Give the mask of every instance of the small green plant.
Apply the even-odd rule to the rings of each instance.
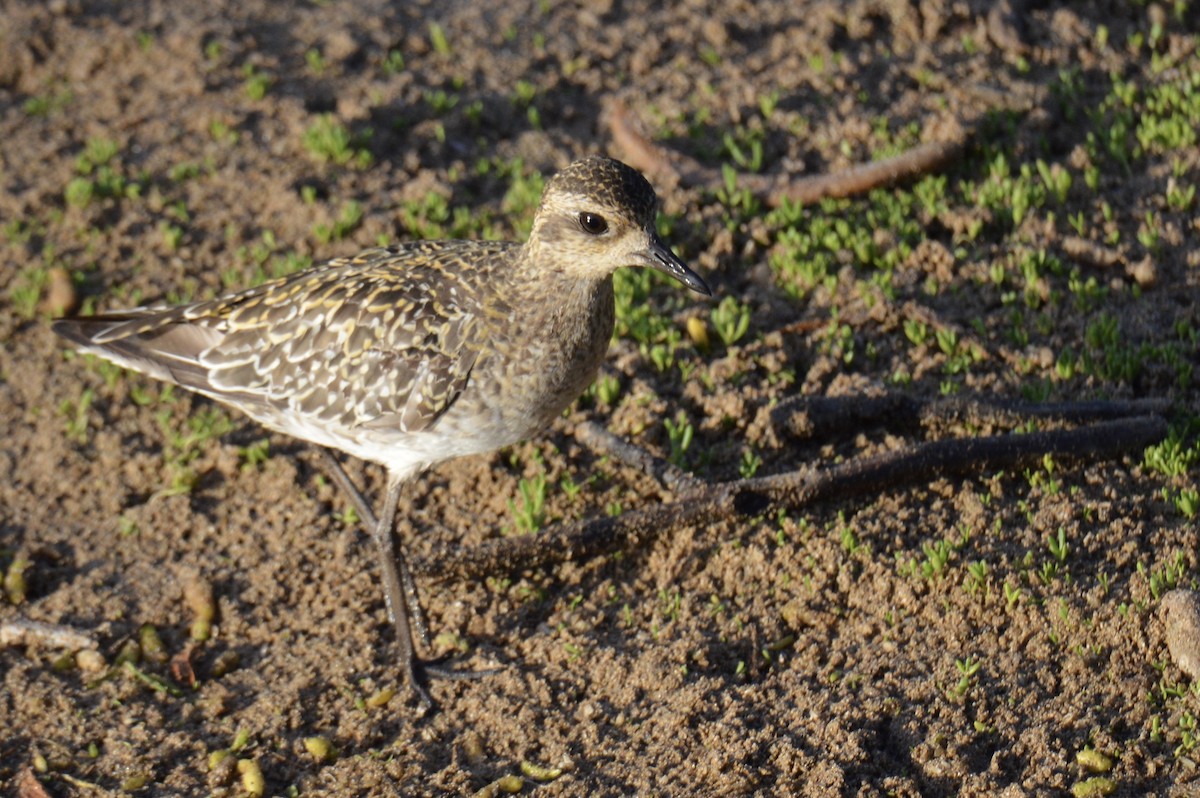
[[[1147,447],[1144,453],[1144,468],[1157,472],[1168,478],[1184,477],[1200,457],[1200,445],[1195,441],[1185,442],[1186,434],[1182,427],[1173,427],[1162,442]]]
[[[405,61],[402,53],[398,49],[389,50],[381,65],[382,71],[387,75],[395,75],[404,71],[405,67]]]
[[[739,127],[735,135],[726,133],[723,138],[723,146],[725,151],[742,170],[753,172],[761,171],[764,162],[763,145],[763,134],[761,130],[749,130]]]
[[[1180,734],[1180,742],[1174,750],[1174,756],[1178,759],[1190,755],[1196,748],[1200,738],[1197,734],[1197,718],[1190,712],[1182,712],[1179,718],[1178,723]]]
[[[750,479],[755,475],[762,463],[761,457],[751,448],[747,448],[742,451],[741,460],[739,464],[739,475],[744,479]]]
[[[258,71],[252,63],[246,63],[242,69],[244,81],[244,90],[248,98],[255,102],[264,98],[273,82],[273,77],[268,73]]]
[[[759,97],[759,110],[761,115],[764,120],[769,120],[778,105],[781,95],[778,90],[773,90]]]
[[[86,443],[88,436],[88,411],[94,398],[94,391],[90,388],[85,388],[77,400],[64,400],[59,408],[60,414],[64,416],[67,436],[72,440],[81,444]]]
[[[1049,165],[1039,158],[1036,163],[1036,167],[1045,187],[1055,198],[1059,204],[1065,203],[1072,184],[1071,173],[1057,163]]]
[[[953,554],[953,547],[950,541],[944,540],[932,544],[928,543],[923,544],[922,549],[925,555],[925,559],[920,566],[921,573],[926,580],[932,580],[944,572]]]
[[[835,315],[819,334],[819,347],[821,352],[842,361],[846,365],[853,363],[857,352],[853,327],[848,324],[841,323]]]
[[[670,450],[669,461],[680,468],[685,468],[685,455],[692,442],[694,434],[694,429],[685,412],[681,410],[677,415],[675,420],[664,418],[663,423],[668,435]]]
[[[916,319],[905,319],[903,323],[903,328],[906,338],[912,343],[917,346],[923,345],[928,338],[929,330],[928,323]]]
[[[141,183],[126,180],[115,163],[120,148],[115,141],[100,137],[95,137],[88,140],[84,150],[76,159],[75,170],[79,176],[69,181],[64,192],[64,198],[69,205],[80,207],[88,205],[93,199],[106,198],[137,198],[141,192]]]
[[[128,514],[122,514],[118,519],[118,533],[121,537],[125,538],[137,536],[140,532],[140,528],[136,520]]]
[[[199,165],[193,162],[182,162],[173,166],[169,169],[167,174],[169,179],[173,182],[181,183],[196,177],[201,173],[201,169]]]
[[[217,407],[207,407],[196,410],[188,417],[182,431],[172,423],[172,408],[165,407],[155,416],[166,439],[165,454],[167,483],[156,495],[165,496],[191,492],[200,477],[191,466],[208,442],[233,430],[233,424],[223,410]],[[159,398],[163,401],[169,401],[171,395],[164,391]]]
[[[761,209],[761,203],[753,193],[747,188],[738,186],[737,170],[729,164],[722,164],[722,170],[723,182],[721,187],[716,190],[714,196],[725,209],[724,215],[726,227],[731,230],[735,230],[747,220],[751,219],[758,215]]]
[[[742,338],[749,329],[750,319],[750,310],[748,306],[740,303],[733,296],[727,296],[711,311],[711,318],[715,331],[727,347],[732,345]]]
[[[262,438],[246,446],[239,449],[239,455],[243,462],[242,467],[242,471],[255,471],[264,463],[269,459],[269,438]]]
[[[523,161],[515,160],[501,167],[501,172],[509,177],[511,183],[502,201],[502,208],[506,214],[515,219],[514,230],[520,236],[527,236],[531,228],[533,214],[538,205],[544,185],[544,180],[540,173],[526,171]],[[619,274],[635,270],[623,270],[616,273]]]
[[[35,317],[41,296],[50,278],[49,271],[45,266],[39,264],[24,268],[9,290],[9,299],[18,316],[25,319],[31,319]]]
[[[1200,511],[1200,491],[1194,489],[1186,488],[1181,490],[1174,498],[1173,502],[1177,510],[1185,517],[1189,519],[1194,519]]]
[[[964,585],[965,591],[972,595],[988,595],[988,576],[989,570],[986,561],[982,560],[978,560],[967,565],[967,576]]]
[[[352,504],[348,504],[343,511],[335,511],[332,516],[345,526],[349,528],[358,526],[361,522],[356,509]]]
[[[1184,187],[1179,185],[1174,178],[1170,178],[1167,185],[1166,196],[1167,205],[1171,210],[1182,212],[1188,211],[1194,205],[1196,194],[1196,188],[1194,184]]]
[[[948,538],[934,543],[922,543],[922,551],[926,557],[919,562],[915,557],[905,561],[900,553],[896,552],[896,560],[899,574],[913,578],[919,576],[928,581],[935,581],[943,574],[958,548],[965,544],[966,537],[957,542]]]
[[[305,61],[310,71],[315,75],[319,76],[324,73],[328,65],[325,58],[318,48],[311,48],[305,52]]]
[[[1069,543],[1066,538],[1065,529],[1060,526],[1056,533],[1047,537],[1047,548],[1050,553],[1059,564],[1065,564],[1071,548]]]
[[[160,223],[158,228],[163,240],[164,245],[169,251],[174,252],[178,249],[184,234],[184,230],[180,227],[164,221]]]
[[[472,128],[479,128],[482,122],[484,107],[481,100],[477,99],[467,104],[464,109],[463,114]]]
[[[568,499],[573,501],[579,494],[583,486],[575,481],[570,474],[566,474],[560,479],[559,486],[563,493]]]
[[[239,141],[239,133],[227,123],[219,119],[215,119],[210,122],[209,129],[209,135],[213,140],[226,146],[233,146]]]
[[[853,555],[861,548],[861,544],[852,526],[845,522],[844,515],[839,512],[839,543],[842,549],[849,555]]]
[[[61,110],[71,103],[73,96],[72,92],[66,88],[53,91],[45,95],[34,96],[26,99],[22,105],[22,109],[28,116],[41,117],[48,116]]]
[[[1044,585],[1049,586],[1058,578],[1061,564],[1056,561],[1045,561],[1036,574],[1039,579]]]
[[[424,100],[437,117],[444,116],[458,104],[460,99],[458,94],[454,93],[449,93],[442,89],[426,90],[423,96]]]
[[[532,534],[541,529],[545,522],[545,503],[547,487],[547,481],[544,473],[539,473],[531,479],[521,479],[518,484],[518,489],[521,501],[520,506],[513,500],[509,499],[508,504],[517,532],[521,534]]]
[[[1082,236],[1086,235],[1088,227],[1087,221],[1083,211],[1078,211],[1077,213],[1068,215],[1068,222],[1077,235]]]
[[[1137,235],[1138,240],[1146,250],[1152,253],[1158,253],[1160,246],[1161,233],[1158,216],[1152,211],[1147,211],[1144,221],[1139,227]]]
[[[1187,571],[1186,561],[1183,552],[1177,552],[1175,556],[1164,565],[1158,568],[1148,570],[1142,562],[1137,563],[1137,570],[1147,581],[1148,587],[1153,598],[1157,601],[1167,592],[1184,584]]]
[[[518,80],[514,85],[514,93],[512,99],[513,103],[522,108],[528,108],[533,102],[537,90],[535,85],[528,81],[522,80]]]
[[[331,114],[324,114],[317,117],[305,131],[302,138],[303,145],[313,158],[323,163],[328,162],[338,165],[353,165],[363,169],[371,164],[372,158],[370,152],[361,148],[357,138]]]
[[[955,666],[960,676],[959,680],[952,689],[952,691],[956,697],[961,698],[965,696],[968,691],[975,683],[975,678],[981,667],[982,663],[969,656],[964,659],[955,659]]]
[[[652,270],[635,270],[629,269],[618,271],[613,279],[616,314],[615,334],[619,337],[632,339],[644,348],[667,338],[672,328],[669,321],[656,311],[649,300],[656,281]]]
[[[681,592],[677,587],[670,590],[664,589],[658,590],[659,614],[663,617],[667,624],[677,621],[681,615],[682,607],[682,596]]]
[[[621,393],[621,387],[620,380],[615,376],[606,374],[602,374],[597,379],[595,385],[596,398],[604,405],[608,407],[615,407]]]
[[[362,206],[356,201],[351,200],[342,205],[332,225],[318,224],[313,229],[314,236],[320,243],[325,244],[331,241],[341,241],[360,226],[364,213]]]
[[[446,36],[445,32],[441,25],[436,22],[430,22],[428,27],[430,38],[430,43],[436,53],[445,57],[451,55],[451,48]]]

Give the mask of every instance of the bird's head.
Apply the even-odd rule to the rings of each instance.
[[[547,181],[527,246],[537,250],[542,261],[555,264],[554,268],[586,278],[601,279],[626,266],[650,267],[669,275],[693,290],[706,295],[712,294],[704,281],[684,264],[659,237],[655,228],[658,200],[654,190],[640,173],[623,163],[606,157],[593,155],[574,162]]]

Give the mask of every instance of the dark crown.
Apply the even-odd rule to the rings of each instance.
[[[645,222],[652,222],[657,210],[657,197],[652,187],[640,173],[620,161],[597,155],[591,155],[574,162],[552,177],[546,187],[546,195],[552,192],[574,194],[591,198],[609,207],[628,209],[636,219]]]

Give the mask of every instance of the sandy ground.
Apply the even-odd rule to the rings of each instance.
[[[1194,587],[1197,559],[1195,475],[1200,87],[1199,19],[1190,4],[1014,3],[1009,16],[975,2],[688,2],[666,11],[651,3],[110,3],[0,4],[0,566],[8,576],[0,623],[34,619],[92,635],[103,661],[37,640],[0,649],[0,784],[17,796],[254,794],[254,769],[271,795],[471,794],[508,775],[536,794],[1063,795],[1189,794],[1200,787],[1196,769],[1198,693],[1168,653],[1158,604],[1169,587]],[[604,382],[541,440],[434,469],[405,496],[403,531],[419,557],[519,534],[522,489],[545,477],[544,523],[602,517],[678,499],[655,481],[577,444],[571,424],[591,419],[664,458],[688,423],[695,437],[675,459],[705,481],[845,462],[932,439],[1015,432],[1051,422],[866,424],[829,437],[796,441],[772,425],[771,409],[787,396],[956,395],[1057,401],[1167,399],[1174,443],[1098,460],[1058,459],[1031,467],[925,480],[880,494],[672,530],[650,543],[591,560],[473,578],[421,578],[435,649],[496,675],[433,685],[441,710],[423,716],[398,675],[371,546],[310,450],[205,401],[69,353],[46,322],[73,298],[82,312],[209,296],[390,239],[524,235],[542,176],[589,151],[619,155],[600,106],[620,98],[652,140],[710,167],[799,176],[838,172],[965,129],[966,152],[928,177],[860,197],[771,212],[730,186],[658,180],[667,239],[715,288],[711,303],[662,281],[630,306],[653,311],[619,330]],[[195,585],[211,586],[217,611],[211,639],[191,642]],[[148,623],[163,639],[131,668],[115,664]],[[382,472],[354,463],[351,472],[377,494]],[[166,660],[190,653],[194,686]]]

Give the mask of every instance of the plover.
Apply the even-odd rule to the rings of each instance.
[[[589,386],[601,365],[614,329],[613,273],[626,265],[654,268],[707,296],[709,288],[655,233],[657,198],[650,184],[634,169],[607,157],[589,156],[573,163],[548,180],[527,242],[427,241],[367,250],[250,289],[173,308],[150,307],[54,321],[53,329],[81,349],[133,370],[182,386],[239,410],[270,429],[385,466],[388,474],[386,497],[377,520],[334,456],[328,457],[338,481],[350,494],[378,546],[386,604],[400,645],[400,663],[421,704],[432,706],[426,675],[441,672],[417,657],[413,630],[428,643],[417,597],[400,546],[393,545],[395,512],[404,483],[431,466],[456,457],[493,451],[537,434]]]

